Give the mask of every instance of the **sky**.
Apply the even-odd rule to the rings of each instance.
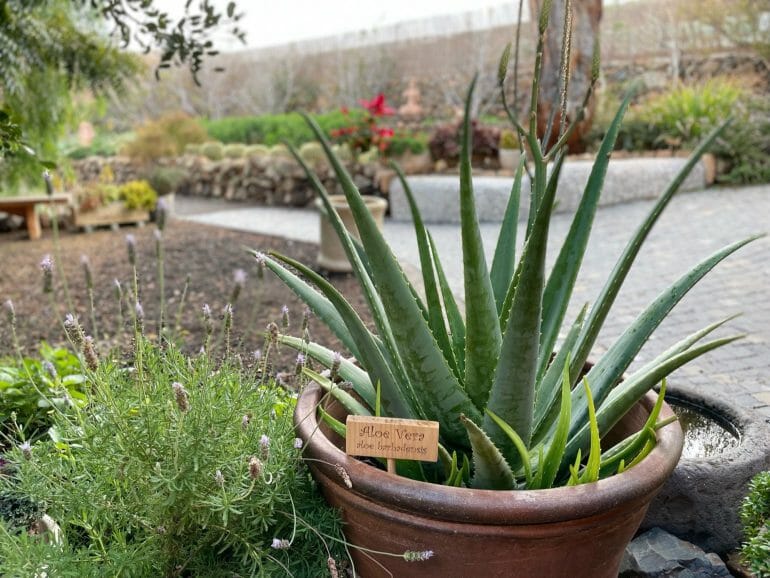
[[[365,30],[380,26],[438,15],[467,12],[508,3],[500,0],[351,0],[236,0],[239,10],[245,14],[240,26],[247,31],[247,48],[253,48],[283,44],[296,41],[334,35],[348,31]],[[156,5],[172,15],[179,15],[181,0],[156,0]],[[243,49],[242,44],[231,45],[220,43],[220,49]],[[227,0],[215,0],[215,4],[222,9],[227,5]]]

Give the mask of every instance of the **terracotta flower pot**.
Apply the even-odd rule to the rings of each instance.
[[[352,269],[345,252],[333,227],[326,214],[325,209],[320,199],[316,199],[315,203],[320,213],[320,243],[318,259],[318,265],[324,269],[335,272],[350,272]],[[344,195],[330,195],[331,202],[349,232],[358,238],[358,231],[351,211]],[[387,201],[379,197],[371,196],[363,196],[365,203],[375,220],[379,228],[382,229],[385,212],[387,208]]]
[[[301,394],[295,412],[295,425],[305,444],[305,457],[329,504],[341,510],[357,573],[363,578],[420,576],[463,577],[616,578],[625,547],[640,524],[651,501],[675,467],[683,446],[683,433],[676,422],[658,430],[658,445],[641,463],[619,475],[586,485],[534,491],[497,491],[457,488],[421,482],[393,475],[346,455],[332,440],[332,435],[317,423],[316,408],[321,398],[321,389],[313,383]],[[656,394],[650,392],[610,433],[617,438],[639,430],[654,404]],[[408,562],[402,558],[368,553],[359,548],[402,554],[406,551],[433,551],[433,555],[426,561]],[[337,468],[344,468],[352,484],[349,489]],[[665,404],[659,419],[670,417],[673,411]]]
[[[498,157],[501,169],[512,172],[516,171],[519,163],[520,155],[519,149],[505,149],[501,148],[498,152]]]

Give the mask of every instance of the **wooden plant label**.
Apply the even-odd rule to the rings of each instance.
[[[413,460],[435,462],[438,458],[438,444],[439,422],[353,415],[347,415],[346,451],[348,455],[377,457],[390,459]]]

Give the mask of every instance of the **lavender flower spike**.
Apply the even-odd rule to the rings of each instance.
[[[407,562],[416,562],[425,561],[433,557],[434,553],[432,550],[426,550],[422,551],[408,551],[404,552],[403,557]]]
[[[53,290],[53,270],[54,264],[51,255],[47,254],[43,258],[40,263],[40,267],[43,273],[43,293],[51,293]]]
[[[129,262],[132,266],[136,266],[136,240],[133,234],[127,234],[125,238],[127,249]]]
[[[10,325],[15,325],[16,320],[16,316],[15,309],[13,303],[11,299],[7,299],[3,305],[7,312],[8,318]]]
[[[291,545],[289,540],[283,539],[273,538],[271,545],[272,548],[278,550],[288,549]]]

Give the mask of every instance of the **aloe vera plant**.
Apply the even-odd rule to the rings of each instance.
[[[516,256],[516,236],[525,161],[519,164],[491,266],[487,265],[476,215],[471,174],[470,104],[474,87],[468,91],[462,137],[460,176],[460,205],[465,294],[465,315],[449,288],[435,244],[423,222],[405,177],[398,171],[412,211],[422,273],[424,299],[413,287],[375,224],[351,178],[315,121],[306,117],[334,169],[355,218],[361,243],[346,231],[320,181],[295,153],[323,202],[360,283],[376,330],[371,331],[353,308],[328,281],[308,267],[282,254],[253,254],[303,300],[340,340],[358,362],[341,359],[322,345],[284,334],[277,339],[334,371],[331,379],[306,368],[305,375],[317,382],[352,413],[435,420],[440,424],[440,463],[433,465],[399,462],[398,473],[433,482],[491,489],[534,489],[595,481],[633,466],[654,447],[662,394],[646,425],[637,434],[602,452],[598,441],[653,387],[676,369],[703,354],[741,337],[740,335],[703,340],[728,319],[720,320],[686,337],[621,380],[644,343],[681,298],[717,264],[756,237],[740,240],[707,257],[662,291],[583,376],[583,370],[601,328],[648,233],[687,175],[724,127],[717,128],[702,143],[633,234],[592,307],[584,306],[576,318],[565,324],[567,309],[588,241],[611,154],[629,99],[624,100],[602,143],[570,229],[550,271],[545,267],[549,228],[570,126],[563,126],[557,143],[549,149],[538,139],[534,122],[526,130],[509,110],[503,89],[510,46],[501,59],[499,80],[503,102],[521,142],[526,145],[530,168],[529,213],[522,253]],[[323,414],[333,428],[344,435],[344,425]],[[355,396],[338,384],[341,380],[352,384]]]

